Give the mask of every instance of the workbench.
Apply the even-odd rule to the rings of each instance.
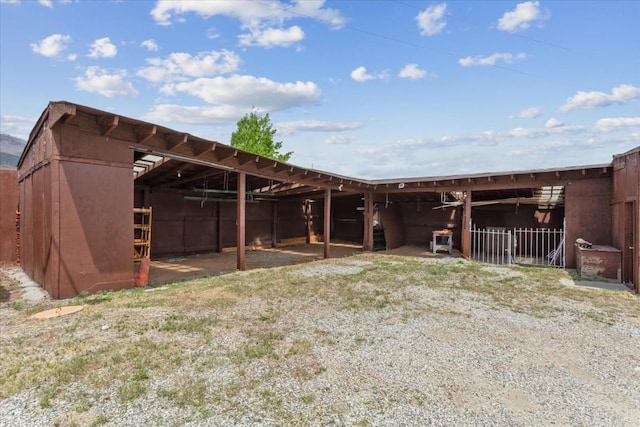
[[[434,230],[432,234],[432,238],[431,247],[434,254],[439,250],[446,250],[450,255],[452,252],[452,243],[453,231],[444,229],[442,230]]]

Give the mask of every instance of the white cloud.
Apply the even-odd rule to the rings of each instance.
[[[151,66],[140,69],[137,73],[137,75],[153,82],[167,82],[179,80],[184,80],[189,77],[202,77],[223,74],[233,72],[238,69],[240,62],[239,56],[233,52],[226,50],[214,51],[200,52],[194,56],[187,53],[179,52],[171,53],[166,59],[156,58],[147,59],[147,63]]]
[[[111,43],[109,37],[103,37],[105,38],[96,39],[91,46],[91,50],[88,56],[94,58],[114,58],[117,54],[117,49],[115,45]]]
[[[170,95],[180,91],[199,98],[210,104],[216,104],[238,106],[246,109],[254,107],[266,112],[276,111],[303,105],[315,104],[320,100],[321,92],[317,85],[312,82],[279,83],[265,78],[261,78],[245,75],[236,75],[229,77],[201,78],[188,82],[166,84],[161,90],[165,94]]]
[[[76,54],[70,54],[66,56],[67,60],[71,61],[75,61],[77,59],[78,55]]]
[[[636,127],[640,127],[640,117],[626,117],[622,118],[606,118],[600,119],[595,123],[594,128],[596,131],[603,132],[609,132],[621,129]]]
[[[375,76],[367,74],[366,69],[366,68],[362,66],[353,70],[350,75],[352,79],[357,81],[359,82],[363,82],[369,80],[375,79]]]
[[[368,74],[365,67],[362,66],[355,69],[350,73],[350,77],[354,80],[360,82],[364,82],[370,80],[379,79],[383,79],[387,77],[385,73],[372,74]]]
[[[413,63],[407,65],[399,72],[398,76],[401,78],[417,79],[424,78],[430,74],[425,70],[420,69],[418,65]]]
[[[446,24],[445,15],[447,6],[446,3],[430,6],[418,14],[416,18],[418,25],[421,30],[421,35],[431,36],[439,33],[445,28]]]
[[[589,92],[579,91],[573,96],[567,99],[566,103],[560,107],[559,111],[566,112],[578,109],[593,109],[608,106],[615,103],[626,103],[640,98],[640,87],[636,87],[631,85],[623,84],[613,88],[611,94],[607,94],[603,92],[595,91]]]
[[[37,119],[22,116],[12,115],[0,115],[0,132],[21,138],[28,139],[29,134]]]
[[[159,46],[158,45],[154,39],[150,39],[146,40],[141,43],[141,47],[143,47],[149,50],[150,51],[157,51],[159,50]]]
[[[53,8],[52,0],[38,0],[38,3],[43,6],[50,8]]]
[[[34,52],[47,57],[56,57],[62,53],[66,49],[68,44],[71,40],[71,35],[53,34],[36,43],[30,44],[31,47]]]
[[[325,144],[336,145],[344,145],[349,144],[357,139],[357,138],[353,136],[343,135],[333,135],[323,141]]]
[[[478,56],[473,57],[469,56],[459,59],[459,64],[465,67],[474,66],[494,66],[498,61],[502,61],[506,63],[511,63],[515,60],[521,60],[526,58],[526,55],[523,53],[519,53],[515,55],[508,53],[495,53],[491,55],[486,57]]]
[[[476,145],[493,145],[497,144],[502,137],[500,133],[492,130],[488,130],[472,135],[460,135],[454,136],[448,135],[440,138],[440,142],[448,144],[456,145],[461,144],[466,144],[470,143]]]
[[[79,76],[74,79],[76,83],[76,88],[80,90],[99,94],[109,98],[116,96],[135,96],[139,93],[131,84],[125,80],[127,76],[126,71],[120,70],[113,73],[109,73],[105,70],[98,67],[93,66],[87,68],[84,76]]]
[[[222,125],[237,122],[238,118],[247,113],[247,108],[227,105],[215,106],[186,106],[171,104],[157,104],[142,118],[151,122],[170,123],[202,124],[209,125]]]
[[[351,130],[360,128],[365,124],[361,122],[336,122],[312,120],[300,120],[302,121],[282,122],[277,123],[278,130],[285,134],[290,134],[303,131],[324,132],[337,132]]]
[[[270,48],[276,46],[287,47],[304,39],[305,34],[299,26],[293,26],[287,29],[273,28],[267,28],[263,30],[256,29],[247,34],[238,36],[240,45],[245,46],[258,46]]]
[[[497,27],[500,31],[515,32],[529,28],[532,22],[539,21],[546,18],[541,13],[539,9],[540,4],[539,1],[529,1],[518,4],[513,11],[507,12],[499,19]]]
[[[569,133],[580,133],[585,131],[584,126],[565,126],[561,124],[556,126],[550,127],[545,126],[544,128],[516,128],[509,130],[506,134],[506,136],[517,138],[539,138],[553,135]]]
[[[545,128],[556,128],[564,125],[564,123],[559,120],[555,118],[550,118],[545,124]]]
[[[263,2],[213,1],[158,1],[151,12],[152,17],[159,25],[171,25],[173,19],[179,19],[182,14],[195,13],[206,19],[213,16],[219,15],[232,17],[238,19],[242,24],[243,28],[252,28],[256,29],[271,24],[282,24],[285,20],[305,18],[315,19],[328,24],[334,28],[341,28],[346,21],[338,10],[330,8],[324,8],[324,0],[307,1],[297,0],[290,3],[273,0],[268,0]]]
[[[519,112],[518,115],[519,118],[529,119],[536,118],[542,115],[542,111],[540,108],[536,107],[530,107]]]

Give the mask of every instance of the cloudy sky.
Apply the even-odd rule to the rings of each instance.
[[[253,109],[269,114],[286,151],[294,151],[291,163],[363,178],[447,175],[608,163],[615,154],[640,146],[640,2],[634,1],[472,1],[308,0],[148,1],[0,0],[0,131],[25,138],[49,100],[65,100],[155,123],[227,144],[239,118]]]

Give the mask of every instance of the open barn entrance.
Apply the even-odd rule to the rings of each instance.
[[[509,190],[502,190],[495,192],[474,192],[474,199],[471,204],[473,221],[470,228],[471,238],[469,258],[482,262],[497,264],[516,264],[547,267],[557,267],[564,268],[566,264],[566,221],[564,217],[564,186],[546,186],[540,188]]]
[[[349,255],[362,250],[363,230],[363,213],[358,209],[362,202],[362,194],[344,191],[340,185],[337,191],[329,191],[317,186],[297,184],[248,173],[240,181],[240,173],[234,169],[223,165],[189,161],[181,156],[165,155],[134,149],[134,211],[153,210],[153,221],[149,226],[153,231],[147,255],[151,260],[148,283],[154,284],[233,271],[240,268],[238,262],[240,251],[246,253],[244,261],[249,269],[309,262],[326,256],[337,257]],[[244,205],[244,225],[243,236],[238,235],[239,204]],[[274,162],[265,168],[273,167]]]

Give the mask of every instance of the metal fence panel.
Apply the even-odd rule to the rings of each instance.
[[[564,268],[566,259],[565,224],[562,229],[537,228],[519,228],[507,229],[503,227],[489,227],[481,229],[472,224],[471,229],[471,258],[481,262],[496,264],[514,264]]]

